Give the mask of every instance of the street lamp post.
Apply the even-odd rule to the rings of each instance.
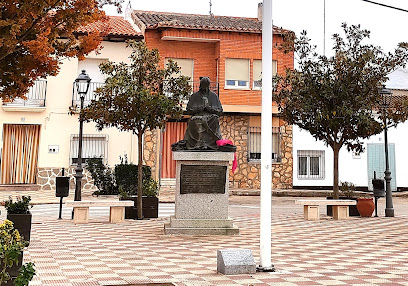
[[[80,108],[79,121],[80,125],[79,128],[78,149],[77,168],[75,169],[76,173],[75,175],[76,181],[74,201],[81,201],[81,181],[83,176],[82,171],[83,173],[82,162],[82,148],[83,126],[83,120],[81,112],[84,106],[84,98],[88,91],[91,79],[88,75],[85,70],[82,70],[81,73],[75,81],[76,88],[78,93],[80,97]]]
[[[391,182],[391,173],[389,167],[388,143],[387,124],[387,109],[391,94],[392,94],[390,90],[385,88],[385,86],[382,86],[384,87],[380,90],[380,94],[383,96],[384,120],[384,134],[385,154],[385,158],[386,168],[384,173],[385,175],[384,180],[385,178],[386,186],[386,201],[385,216],[388,217],[394,217],[394,211],[392,199]]]

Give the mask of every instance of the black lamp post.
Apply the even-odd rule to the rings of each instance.
[[[84,106],[84,98],[88,91],[91,79],[88,75],[85,70],[82,70],[81,73],[75,81],[76,88],[78,93],[80,97],[80,111],[79,120],[80,126],[79,128],[78,149],[77,168],[75,169],[76,173],[75,175],[76,181],[74,201],[81,201],[81,181],[83,176],[82,171],[83,173],[82,162],[82,148],[83,126],[83,121],[81,112]]]
[[[384,134],[385,154],[385,158],[386,168],[384,173],[385,175],[384,180],[385,178],[386,186],[386,201],[385,216],[388,217],[394,217],[394,211],[392,199],[391,182],[391,173],[389,167],[388,145],[387,126],[387,109],[391,99],[391,94],[392,94],[391,90],[387,89],[386,89],[384,85],[380,91],[380,93],[383,97],[384,119]]]

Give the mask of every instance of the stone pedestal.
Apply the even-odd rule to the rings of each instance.
[[[177,161],[176,168],[175,215],[170,217],[170,223],[164,225],[165,234],[204,235],[230,235],[239,234],[239,229],[233,226],[233,222],[228,216],[228,174],[229,162],[233,160],[233,153],[223,152],[197,152],[177,151],[173,153],[173,158]]]

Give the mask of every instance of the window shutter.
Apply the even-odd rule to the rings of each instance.
[[[181,75],[185,76],[189,76],[193,81],[193,71],[194,67],[193,63],[194,63],[193,59],[186,59],[176,58],[172,58],[172,60],[174,60],[180,68],[180,73],[177,74],[173,74],[172,77],[177,77]],[[165,61],[166,65],[167,64],[170,58],[166,58]]]
[[[226,80],[228,80],[249,81],[249,60],[247,59],[226,59],[226,69],[225,67],[226,73]]]

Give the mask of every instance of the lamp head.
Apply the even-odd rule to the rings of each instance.
[[[88,91],[91,79],[88,74],[87,75],[85,70],[82,70],[80,74],[75,80],[75,82],[78,94],[82,97],[86,96],[85,95]]]

